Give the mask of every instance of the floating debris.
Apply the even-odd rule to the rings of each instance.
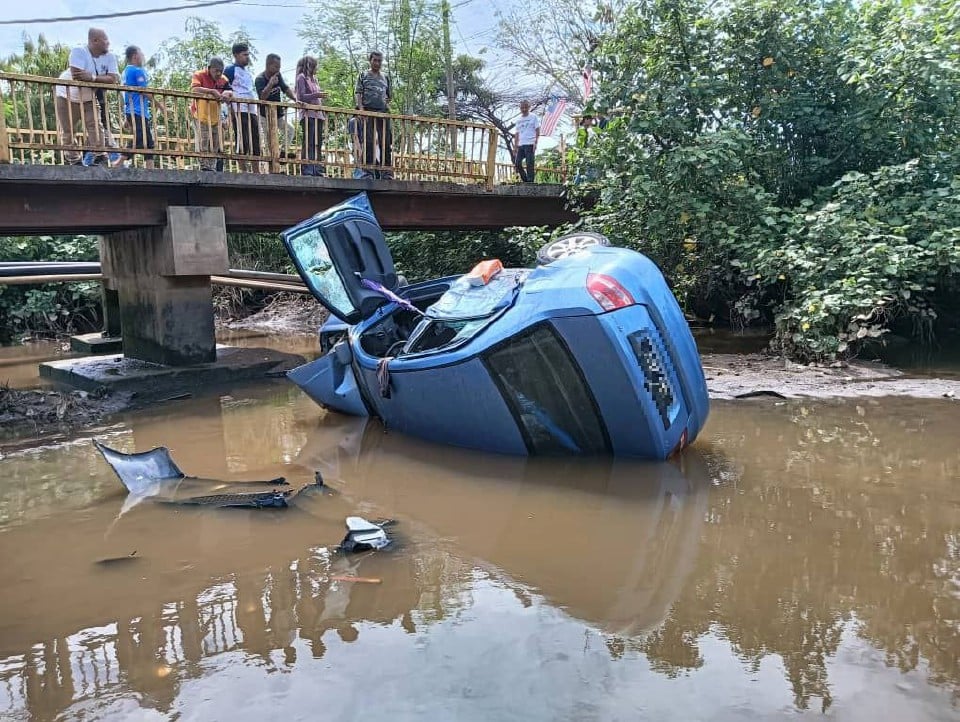
[[[382,583],[380,578],[340,575],[335,576],[331,576],[329,581],[354,582],[359,583],[378,584]]]
[[[361,517],[352,516],[346,518],[347,533],[338,548],[340,551],[348,553],[383,549],[390,545],[392,541],[383,527],[393,523],[389,521],[375,524]]]
[[[229,487],[230,483],[219,480],[202,479],[187,475],[177,466],[166,447],[158,447],[149,451],[129,454],[117,451],[94,440],[95,446],[116,474],[130,494],[121,511],[121,515],[140,502],[149,499],[162,504],[193,506],[211,506],[217,508],[286,508],[290,499],[301,490],[292,488],[284,477],[262,480],[238,482],[243,485],[256,484],[273,487],[288,487],[283,489],[263,489],[255,491],[236,491],[219,494],[181,495],[183,485],[187,483],[192,486],[203,483],[205,491]],[[311,484],[303,488],[315,486]]]

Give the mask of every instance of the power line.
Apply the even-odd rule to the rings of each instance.
[[[182,5],[132,11],[97,14],[92,15],[10,20],[0,20],[0,25],[34,24],[39,23],[84,21],[136,16],[184,10],[190,10],[197,8],[228,4],[238,2],[238,0],[211,0],[204,2],[198,2],[187,5]]]

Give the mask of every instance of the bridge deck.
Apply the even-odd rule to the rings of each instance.
[[[356,193],[366,190],[383,227],[394,230],[493,229],[517,225],[557,225],[577,218],[565,205],[560,186],[531,184],[484,187],[441,182],[365,180],[124,168],[0,164],[0,234],[99,233],[165,224],[168,205],[218,206],[224,208],[228,231],[275,231],[286,228]]]

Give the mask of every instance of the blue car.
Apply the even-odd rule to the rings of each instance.
[[[664,459],[691,443],[705,424],[710,404],[697,347],[679,306],[655,264],[638,252],[612,247],[602,235],[582,233],[560,239],[541,250],[537,268],[503,269],[494,275],[468,274],[401,286],[384,236],[365,194],[360,194],[282,233],[284,243],[305,285],[342,325],[324,328],[321,337],[344,336],[319,358],[288,373],[289,378],[322,407],[351,415],[379,417],[387,428],[436,442],[493,452],[518,455],[597,454]]]

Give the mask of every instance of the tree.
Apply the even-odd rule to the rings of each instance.
[[[624,0],[581,2],[577,0],[533,0],[505,14],[498,12],[499,28],[496,44],[505,54],[512,68],[521,76],[530,76],[540,87],[538,98],[545,99],[554,91],[566,96],[571,107],[579,110],[586,105],[582,72],[589,66],[602,38],[614,32],[619,20],[629,3]]]
[[[251,58],[255,57],[256,51],[251,37],[243,27],[225,37],[219,24],[201,17],[189,17],[184,24],[184,37],[175,37],[163,42],[156,55],[148,61],[154,72],[154,84],[160,87],[183,90],[189,89],[192,75],[196,71],[205,68],[210,58],[219,57],[229,66],[232,57],[231,50],[233,44],[243,42],[250,46]]]
[[[960,163],[957,89],[960,85],[960,14],[953,3],[882,0],[867,3],[746,0],[717,4],[702,0],[646,0],[621,15],[613,31],[599,40],[592,62],[601,81],[594,109],[611,120],[578,156],[581,163],[599,171],[590,182],[576,187],[587,223],[609,230],[619,241],[649,253],[672,278],[675,290],[689,306],[717,310],[726,304],[737,322],[775,322],[778,348],[801,359],[817,360],[855,353],[862,340],[880,334],[898,319],[907,319],[928,338],[937,313],[931,304],[939,290],[954,288],[960,273],[960,189],[952,180]]]
[[[453,85],[456,94],[455,105],[458,120],[475,121],[492,125],[497,129],[507,151],[513,154],[513,122],[508,119],[515,115],[520,101],[528,96],[528,91],[521,86],[514,86],[508,90],[503,90],[499,87],[509,87],[506,82],[494,84],[484,76],[485,64],[482,59],[462,54],[453,61]],[[448,103],[445,73],[438,72],[434,79],[434,88],[442,111],[446,114]]]
[[[320,2],[312,0],[309,12],[305,16],[297,33],[305,40],[308,51],[319,56],[318,80],[334,99],[349,107],[353,105],[353,89],[357,75],[367,68],[368,53],[375,49],[384,53],[384,64],[392,79],[394,98],[392,110],[413,115],[435,115],[438,111],[433,88],[422,79],[434,77],[437,69],[443,67],[440,26],[439,3],[426,0],[374,0],[365,3],[339,2]]]
[[[46,77],[57,77],[66,69],[69,61],[70,47],[58,43],[51,45],[42,33],[35,42],[25,33],[22,37],[22,51],[8,56],[0,61],[0,71]],[[10,94],[10,101],[4,104],[5,117],[8,127],[56,128],[55,108],[53,102],[45,101],[39,92],[31,92],[26,85],[14,85],[15,92]]]
[[[27,34],[22,34],[22,51],[8,56],[0,61],[0,71],[47,77],[57,77],[66,69],[69,58],[70,47],[59,43],[51,44],[41,32],[35,41]]]

